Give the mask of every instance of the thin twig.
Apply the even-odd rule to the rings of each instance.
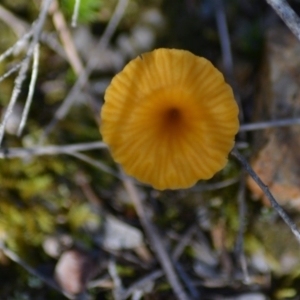
[[[121,298],[123,300],[124,300],[131,296],[137,289],[141,289],[144,286],[150,281],[153,281],[163,276],[163,271],[161,270],[156,270],[147,275],[135,282],[125,291],[124,292]]]
[[[300,19],[298,16],[290,6],[286,0],[266,0],[267,3],[272,7],[285,23],[297,38],[300,42]]]
[[[42,32],[41,34],[40,41],[44,44],[46,45],[55,52],[61,57],[67,60],[67,56],[64,49],[59,42],[55,34],[46,32]]]
[[[20,93],[22,84],[26,77],[26,73],[28,69],[30,60],[34,50],[35,45],[38,43],[45,20],[46,20],[47,12],[52,0],[44,0],[38,19],[34,25],[34,29],[33,38],[31,42],[25,58],[21,67],[18,75],[15,81],[14,87],[10,101],[6,111],[5,111],[3,119],[0,125],[0,147],[2,142],[4,135],[6,125],[11,114],[18,97],[19,93]]]
[[[17,64],[13,67],[0,77],[0,82],[1,82],[7,78],[12,74],[21,68],[24,63],[25,59],[21,61],[21,62]]]
[[[18,49],[20,48],[20,46],[24,45],[27,40],[29,40],[33,33],[33,31],[31,30],[28,32],[18,39],[18,40],[13,46],[8,49],[2,54],[0,56],[0,62],[1,62],[8,57]]]
[[[17,135],[19,136],[21,135],[27,120],[28,115],[29,111],[31,105],[37,78],[38,72],[39,52],[39,43],[37,43],[34,48],[33,59],[33,64],[31,80],[30,82],[28,95],[26,101],[25,108],[24,108],[20,124],[18,130]]]
[[[29,66],[30,56],[26,56],[26,57],[21,66],[20,69],[19,73],[15,81],[15,83],[11,98],[8,106],[4,114],[3,120],[1,124],[0,125],[0,147],[4,136],[5,129],[9,118],[13,111],[14,106],[21,91],[21,87],[24,80],[25,80],[27,71]]]
[[[101,278],[96,279],[89,282],[88,283],[88,289],[93,289],[98,287],[106,289],[113,289],[113,281],[108,277],[110,276],[106,274]]]
[[[120,300],[122,299],[123,289],[122,282],[119,276],[116,268],[116,264],[114,258],[110,259],[108,266],[108,270],[111,277],[113,281],[114,285],[113,291],[113,295],[115,300]]]
[[[163,275],[164,274],[162,270],[156,270],[145,276],[134,283],[125,291],[122,297],[122,300],[124,300],[128,298],[134,291],[146,285],[149,281],[153,281],[157,279]],[[193,235],[196,231],[197,227],[195,224],[194,226],[190,227],[179,241],[174,250],[172,254],[172,258],[175,262],[179,257],[184,249],[189,243]]]
[[[213,191],[217,189],[221,189],[227,187],[236,183],[239,182],[239,178],[237,177],[235,178],[231,178],[220,182],[212,183],[198,184],[190,189],[191,192],[198,192],[209,191]]]
[[[79,11],[80,4],[80,0],[75,0],[74,10],[73,12],[71,24],[72,27],[76,27],[77,26],[77,22]]]
[[[28,29],[28,24],[18,18],[9,11],[6,9],[1,5],[0,6],[0,19],[8,25],[15,33],[18,37],[19,38],[25,34]]]
[[[106,144],[102,142],[94,142],[92,143],[87,143],[70,145],[56,146],[47,146],[43,147],[39,146],[34,148],[16,148],[0,149],[0,159],[11,158],[22,158],[30,156],[52,155],[61,154],[66,154],[77,158],[90,164],[95,167],[112,175],[116,177],[121,180],[124,178],[114,170],[108,167],[104,164],[97,160],[91,158],[83,154],[76,152],[79,151],[84,151],[96,149],[100,149],[107,148]]]
[[[240,256],[240,254],[243,250],[243,246],[244,242],[243,240],[245,228],[245,214],[246,210],[245,195],[245,180],[244,171],[243,173],[240,180],[240,185],[238,194],[239,214],[239,230],[235,248],[237,254]]]
[[[43,147],[39,146],[31,148],[0,148],[0,159],[15,158],[22,158],[30,156],[53,155],[61,154],[65,154],[70,152],[85,151],[97,149],[102,149],[107,148],[106,144],[102,142],[91,142],[89,143],[82,143],[69,145],[53,146],[45,146]]]
[[[83,70],[83,64],[78,53],[73,41],[71,34],[69,30],[63,14],[59,8],[59,5],[57,0],[53,0],[53,2],[50,8],[50,12],[52,15],[53,22],[58,33],[61,41],[65,50],[66,55],[69,62],[75,74],[79,75]]]
[[[249,147],[249,143],[245,142],[235,142],[235,145],[237,149],[245,149]]]
[[[246,209],[245,194],[245,188],[246,190],[244,172],[243,172],[241,177],[239,190],[238,195],[239,218],[239,229],[237,237],[236,245],[235,249],[236,255],[238,258],[243,274],[245,283],[249,283],[249,280],[250,282],[244,250],[244,244],[245,222]]]
[[[233,62],[232,55],[231,46],[228,29],[227,24],[224,7],[223,0],[214,0],[214,4],[216,16],[216,20],[217,24],[219,37],[221,45],[222,53],[223,65],[225,72],[226,76],[230,78],[231,81],[233,78]]]
[[[256,174],[247,161],[239,152],[235,147],[231,152],[232,155],[240,162],[242,166],[249,174],[262,190],[266,196],[269,200],[272,206],[277,212],[288,226],[296,238],[299,243],[300,243],[300,233],[296,225],[290,218],[284,210],[278,203],[267,187],[262,181],[258,175]]]
[[[0,248],[5,255],[10,259],[19,265],[23,268],[29,273],[38,278],[48,285],[49,286],[62,294],[69,299],[75,299],[73,295],[69,294],[61,289],[52,278],[47,277],[42,274],[35,269],[30,266],[25,262],[16,254],[9,249],[0,241]]]
[[[198,224],[194,224],[196,225],[191,226],[183,235],[180,239],[174,250],[172,254],[172,259],[174,263],[174,265],[180,277],[185,284],[185,285],[190,292],[191,297],[194,299],[200,299],[200,295],[196,288],[193,285],[188,275],[178,261],[179,256],[180,256],[186,247],[188,245],[189,245],[193,236],[196,232],[198,228]]]
[[[30,30],[30,25],[26,22],[17,17],[7,10],[0,5],[0,19],[9,25],[15,31],[18,38],[17,42],[10,48],[5,51],[0,57],[0,62],[5,58],[15,52],[32,36],[33,32],[32,27]],[[42,32],[40,37],[40,41],[47,45],[51,49],[62,57],[66,59],[66,55],[63,49],[56,39],[56,37],[46,32]]]
[[[26,22],[17,17],[10,12],[5,9],[1,4],[0,6],[0,19],[9,25],[15,32],[18,37],[18,40],[14,46],[5,51],[5,57],[6,57],[12,53],[13,53],[33,35],[33,29],[29,30],[31,26]],[[61,56],[61,57],[66,58],[66,55],[63,49],[56,39],[56,37],[46,32],[42,32],[40,37],[40,41],[47,45],[51,49]],[[0,63],[4,58],[1,57],[4,53],[1,56]],[[6,51],[10,53],[7,56]]]
[[[194,225],[190,227],[183,235],[176,246],[176,247],[173,252],[172,257],[174,260],[178,260],[178,259],[186,247],[190,242],[198,227],[197,225]]]
[[[147,275],[141,279],[140,279],[134,283],[125,291],[123,297],[122,295],[122,300],[124,300],[130,296],[136,289],[138,289],[147,284],[147,282],[156,280],[164,274],[162,270],[156,270]],[[172,254],[172,258],[175,262],[179,257],[184,249],[189,243],[193,235],[196,231],[197,227],[195,224],[194,226],[190,227],[179,241],[174,250]]]
[[[149,219],[144,206],[142,200],[139,196],[135,186],[130,179],[124,178],[123,183],[135,207],[137,213],[140,219],[142,225],[150,241],[152,247],[157,256],[158,261],[159,261],[170,284],[174,292],[176,297],[180,300],[188,300],[189,298],[186,293],[176,273],[172,262],[170,258],[156,229]]]
[[[58,121],[62,120],[66,116],[76,97],[82,88],[87,84],[89,76],[94,69],[97,65],[102,52],[107,46],[121,19],[122,18],[129,0],[119,0],[118,4],[111,19],[106,28],[104,33],[100,39],[94,51],[91,55],[86,67],[81,73],[79,77],[74,85],[66,97],[61,105],[56,112],[52,120],[46,127],[40,138],[39,144],[42,144],[46,138],[56,125]]]
[[[232,87],[234,92],[235,98],[240,108],[239,113],[241,123],[244,119],[243,110],[242,111],[241,100],[239,94],[237,91],[237,84],[234,75],[233,63],[233,59],[231,47],[230,37],[228,29],[225,11],[224,4],[223,0],[214,0],[214,4],[218,33],[221,45],[223,65],[226,77],[229,83]]]
[[[73,156],[77,158],[90,164],[95,167],[112,175],[118,178],[118,179],[122,179],[122,178],[117,172],[112,169],[108,167],[104,164],[97,160],[95,160],[83,154],[76,152],[68,152],[70,153],[65,153],[71,156]]]
[[[189,291],[192,299],[201,299],[200,295],[198,291],[194,286],[190,277],[179,262],[178,261],[174,261],[174,265],[181,279]]]
[[[265,129],[270,128],[279,127],[283,127],[293,125],[300,125],[300,118],[294,118],[290,119],[286,119],[270,121],[253,123],[251,124],[245,124],[241,125],[239,130],[240,132],[245,131],[252,131]]]

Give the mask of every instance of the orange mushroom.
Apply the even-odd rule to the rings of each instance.
[[[122,71],[114,77],[105,94],[105,102],[102,109],[101,116],[102,121],[101,132],[104,141],[109,147],[115,161],[121,164],[125,172],[143,182],[150,184],[158,190],[186,188],[190,187],[201,179],[209,179],[226,165],[228,155],[234,144],[234,138],[239,126],[238,115],[238,107],[234,98],[232,90],[229,85],[225,83],[223,75],[205,58],[196,56],[187,51],[172,49],[159,49],[145,53],[128,63]]]

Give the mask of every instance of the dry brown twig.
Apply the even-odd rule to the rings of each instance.
[[[49,12],[52,16],[53,22],[57,32],[59,36],[66,53],[67,57],[68,60],[72,68],[76,75],[79,75],[83,70],[84,69],[83,64],[75,46],[73,41],[72,36],[68,28],[67,23],[65,19],[63,14],[59,8],[59,5],[57,0],[53,0],[52,4],[50,8]]]

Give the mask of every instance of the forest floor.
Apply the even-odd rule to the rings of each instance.
[[[157,0],[153,1],[139,0],[43,0],[1,0],[0,6],[0,299],[200,299],[227,300],[300,299],[299,213],[300,188],[299,147],[300,80],[298,67],[300,63],[299,23],[283,0],[285,23],[270,4],[274,1],[220,0]],[[188,189],[158,191],[125,175],[114,161],[100,135],[100,113],[104,100],[104,94],[112,79],[133,58],[157,48],[183,49],[208,59],[223,73],[226,80],[232,87],[240,110],[240,127],[233,152],[229,155],[226,167],[209,180],[200,182]],[[240,151],[279,202],[271,205],[267,188],[263,191],[254,183],[237,157]],[[300,11],[299,2],[289,1],[296,13]],[[289,21],[293,32],[286,25]]]

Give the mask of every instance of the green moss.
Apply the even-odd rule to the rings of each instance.
[[[78,22],[81,23],[89,23],[95,21],[97,18],[98,13],[103,4],[103,1],[99,0],[81,0],[80,3],[78,17]],[[75,1],[73,0],[60,0],[60,6],[62,10],[69,20],[71,20],[73,14]]]

